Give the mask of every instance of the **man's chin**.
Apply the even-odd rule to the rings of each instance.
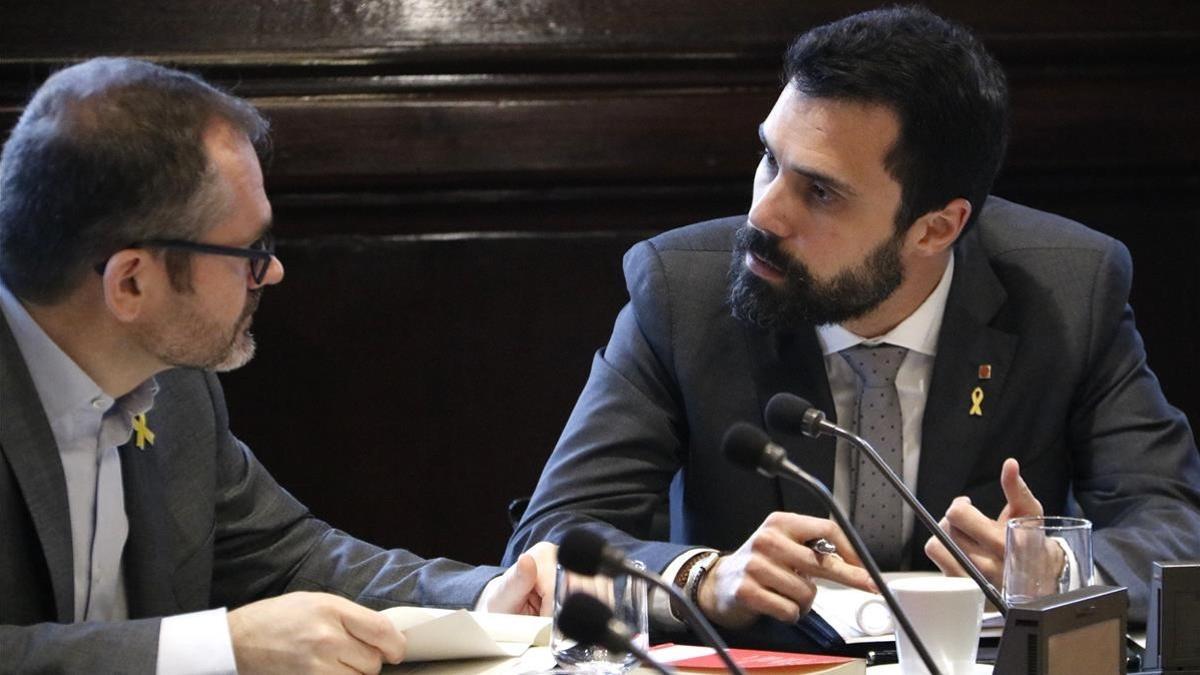
[[[214,372],[221,373],[233,371],[249,363],[254,357],[256,350],[256,343],[252,334],[248,330],[240,334],[236,341],[221,360],[208,369]]]

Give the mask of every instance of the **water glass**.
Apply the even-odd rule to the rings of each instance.
[[[1094,573],[1092,554],[1092,526],[1090,521],[1081,518],[1032,516],[1010,519],[1007,526],[1003,581],[1004,600],[1010,605],[1025,603],[1044,596],[1062,593],[1092,584]]]
[[[602,575],[590,576],[573,573],[558,565],[554,598],[554,628],[551,639],[551,650],[558,665],[569,671],[579,673],[614,674],[627,672],[637,665],[637,658],[627,651],[615,652],[601,647],[579,644],[558,631],[558,618],[563,603],[572,593],[586,593],[600,600],[613,611],[613,616],[633,629],[637,635],[634,642],[642,651],[649,647],[649,628],[647,590],[645,582],[639,578],[626,575],[611,577]],[[635,566],[644,569],[643,563],[633,561]]]

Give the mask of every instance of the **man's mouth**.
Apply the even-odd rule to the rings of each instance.
[[[745,265],[755,275],[768,281],[779,281],[785,278],[785,270],[779,266],[752,252],[748,251],[745,256]]]

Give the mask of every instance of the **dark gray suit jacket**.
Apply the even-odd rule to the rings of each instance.
[[[1019,458],[1023,475],[1050,515],[1066,513],[1073,497],[1095,526],[1094,553],[1098,566],[1131,591],[1134,618],[1145,616],[1151,561],[1194,558],[1200,553],[1200,458],[1185,416],[1167,404],[1150,369],[1127,301],[1132,276],[1128,251],[1117,241],[1061,218],[991,197],[975,227],[955,245],[955,271],[941,329],[922,428],[918,497],[932,513],[941,515],[958,494],[996,518],[1005,502],[998,478],[1005,457]],[[727,300],[732,234],[745,217],[706,222],[665,233],[630,249],[623,262],[631,301],[620,311],[608,346],[596,354],[589,380],[544,471],[524,517],[509,543],[507,561],[538,540],[557,541],[572,526],[589,526],[659,571],[691,544],[736,549],[773,509],[820,515],[828,512],[800,487],[742,471],[724,460],[719,445],[726,428],[741,420],[762,426],[765,403],[776,392],[794,392],[832,415],[834,408],[818,340],[812,328],[789,332],[761,330],[733,319]],[[831,486],[834,469],[833,441],[780,436],[793,461]],[[916,527],[912,565],[931,568],[920,546],[928,534]],[[984,388],[983,417],[968,415],[974,387]],[[655,525],[669,500],[669,537]],[[992,365],[992,379],[978,379],[982,364]]]
[[[385,551],[355,539],[318,520],[272,479],[246,446],[230,433],[224,399],[215,375],[180,369],[159,375],[160,390],[147,419],[157,438],[143,451],[130,444],[120,449],[129,533],[123,556],[131,621],[72,623],[74,600],[71,531],[64,474],[52,433],[21,355],[0,314],[0,672],[154,672],[160,617],[221,606],[233,607],[293,590],[330,591],[374,608],[404,604],[469,608],[498,568],[468,566],[448,560],[424,560],[404,550]]]

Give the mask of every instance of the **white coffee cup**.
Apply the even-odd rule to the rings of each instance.
[[[983,593],[969,577],[921,576],[896,579],[888,582],[888,586],[937,666],[946,675],[974,672],[984,600]],[[898,621],[896,622],[898,655],[901,674],[906,675],[929,675],[924,663]]]

